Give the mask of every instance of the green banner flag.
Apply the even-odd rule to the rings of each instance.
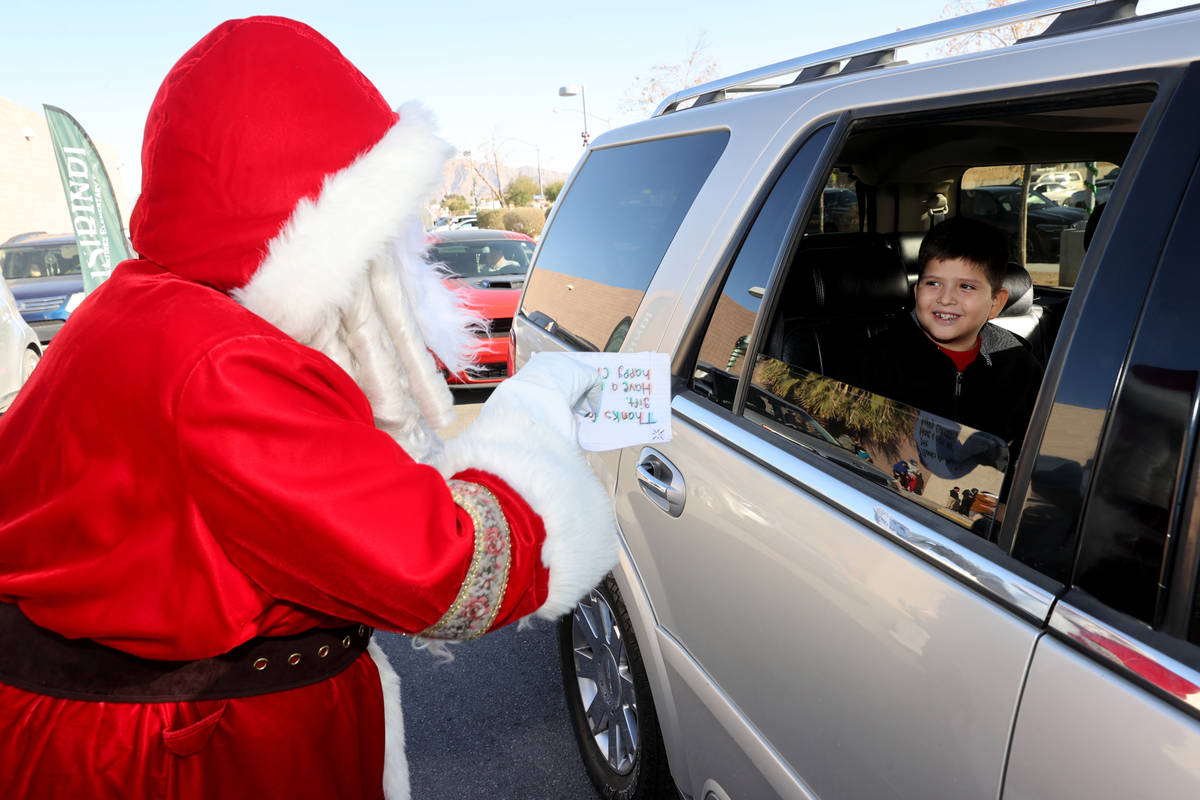
[[[97,151],[87,134],[71,115],[56,106],[43,105],[78,247],[85,294],[107,279],[118,262],[135,257],[126,238],[113,188]]]

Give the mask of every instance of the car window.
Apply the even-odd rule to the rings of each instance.
[[[744,370],[746,354],[758,311],[781,247],[794,220],[796,209],[802,206],[805,186],[831,134],[832,126],[826,126],[813,133],[791,159],[757,214],[748,234],[738,250],[733,265],[724,283],[699,351],[699,358],[691,383],[693,389],[725,408],[733,408],[739,372]]]
[[[467,278],[506,275],[523,275],[529,270],[534,244],[525,240],[498,239],[494,240],[438,241],[430,246],[429,259],[442,263],[455,275]]]
[[[861,224],[858,199],[852,176],[846,171],[835,168],[831,173],[821,194],[818,198],[818,204],[810,216],[807,228],[807,232],[847,232],[860,230]]]
[[[624,318],[633,316],[679,225],[726,146],[729,132],[719,131],[593,150],[562,197],[523,295],[521,312],[527,317],[543,320],[571,345],[581,349],[619,349],[624,336],[614,336]]]
[[[1044,195],[1029,195],[1008,168],[990,166],[991,148],[965,146],[952,111],[921,120],[862,120],[851,126],[818,197],[784,172],[732,265],[702,342],[692,383],[694,390],[745,418],[764,434],[788,441],[929,514],[995,543],[1033,406],[1069,295],[1037,296],[1018,253],[1005,280],[1025,275],[1025,290],[1002,309],[990,333],[1020,367],[1021,384],[998,383],[994,397],[973,410],[957,394],[955,381],[973,373],[932,350],[930,375],[942,384],[916,391],[927,375],[907,355],[930,344],[917,323],[914,290],[920,241],[932,226],[957,216],[983,219],[1011,243],[1021,230],[1015,221],[1023,207],[1063,208]],[[1107,154],[1132,145],[1153,95],[1143,95],[1135,102],[1108,103],[1103,97],[1093,109],[1077,107],[1080,120],[1095,119],[1096,134],[1089,137],[1085,123],[1054,130],[1054,108],[971,110],[970,126],[988,128],[987,142],[1009,136],[1014,146],[1034,147],[1020,177],[1026,178],[1040,148],[1058,151],[1064,142],[1080,148],[1081,160],[1102,142]],[[831,188],[848,188],[856,198],[856,224],[828,231],[823,204]],[[941,147],[969,165],[950,180],[941,165]],[[1110,135],[1112,117],[1126,120],[1120,137]],[[1001,363],[1000,350],[987,350],[987,365]],[[801,233],[789,218],[805,213]],[[1072,209],[1066,215],[1087,220],[1086,210]],[[1022,124],[1039,133],[1035,138],[1021,136]],[[876,378],[887,371],[895,380]]]
[[[5,279],[49,277],[81,274],[77,246],[72,245],[48,245],[28,247],[17,247],[0,249],[0,261]]]
[[[1085,250],[1089,219],[1101,210],[1111,191],[1111,182],[1106,186],[1100,184],[1100,176],[1119,171],[1119,165],[1110,161],[1087,161],[1089,156],[1081,142],[1079,162],[1085,171],[1038,173],[1039,169],[1057,165],[1017,164],[967,168],[960,179],[960,213],[980,219],[1003,229],[1010,240],[1010,258],[1026,267],[1035,286],[1072,288],[1078,277]],[[992,205],[978,200],[984,194],[996,200]],[[1029,186],[1023,209],[1021,186]]]

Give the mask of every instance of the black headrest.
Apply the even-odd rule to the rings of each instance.
[[[918,258],[921,244],[926,234],[923,230],[915,232],[902,232],[885,234],[891,241],[893,248],[896,249],[902,261],[913,276],[919,271]]]
[[[786,302],[801,316],[822,317],[841,315],[864,317],[893,313],[904,310],[908,305],[910,294],[907,272],[895,250],[890,247],[882,235],[869,233],[811,235],[802,241],[794,259],[789,279]]]
[[[1020,316],[1029,313],[1033,306],[1033,286],[1031,278],[1027,270],[1017,262],[1007,262],[1006,271],[1002,287],[1008,290],[1008,299],[999,316],[1004,317]]]

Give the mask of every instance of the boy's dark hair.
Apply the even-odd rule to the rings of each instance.
[[[923,240],[919,250],[918,263],[922,274],[930,260],[962,259],[975,265],[982,269],[994,293],[1002,287],[1007,270],[1008,248],[1006,235],[997,228],[977,220],[965,217],[952,217],[932,227]]]

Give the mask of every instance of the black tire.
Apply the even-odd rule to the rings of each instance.
[[[633,635],[630,619],[611,574],[574,608],[573,612],[560,618],[558,625],[559,652],[566,701],[576,742],[591,781],[605,800],[674,800],[680,796],[672,780],[639,647]]]

